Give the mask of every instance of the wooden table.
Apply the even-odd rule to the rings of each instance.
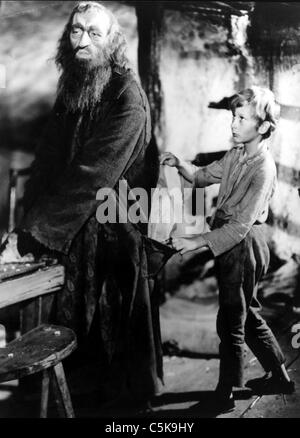
[[[60,265],[55,265],[40,269],[36,272],[4,281],[0,285],[0,309],[23,301],[43,296],[60,290],[64,283],[65,275],[64,267]]]
[[[59,264],[46,267],[43,267],[36,271],[21,276],[8,279],[0,283],[0,309],[16,304],[20,304],[19,311],[19,329],[22,334],[30,329],[24,326],[23,313],[25,306],[34,316],[33,327],[40,325],[42,322],[43,296],[50,295],[60,290],[64,284],[65,278],[65,268]]]

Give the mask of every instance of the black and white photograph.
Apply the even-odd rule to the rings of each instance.
[[[104,433],[200,433],[202,419],[300,418],[300,2],[237,1],[102,1],[0,0],[0,419],[98,419]]]

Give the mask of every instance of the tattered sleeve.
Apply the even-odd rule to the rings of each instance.
[[[221,228],[216,229],[210,232],[202,234],[203,236],[214,255],[217,256],[229,250],[242,241],[246,236],[252,226],[257,220],[259,216],[263,211],[271,197],[274,187],[276,176],[270,172],[261,170],[254,174],[251,182],[242,200],[236,208],[228,223],[224,224]]]
[[[217,184],[221,183],[227,153],[221,160],[213,162],[209,165],[204,167],[200,167],[195,173],[194,178],[194,186],[197,188],[203,188],[213,184]]]

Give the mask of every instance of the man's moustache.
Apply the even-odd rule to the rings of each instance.
[[[74,55],[75,55],[80,51],[85,51],[89,53],[91,53],[89,49],[85,48],[78,48],[74,50]]]

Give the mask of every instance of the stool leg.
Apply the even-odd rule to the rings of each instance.
[[[65,410],[62,404],[60,391],[58,387],[58,383],[53,368],[51,368],[49,372],[50,374],[50,382],[52,387],[54,400],[58,411],[59,417],[64,418],[65,416]]]
[[[49,388],[50,376],[48,370],[43,370],[42,385],[41,403],[40,410],[40,418],[47,418],[48,405],[49,393]]]
[[[63,366],[61,362],[58,363],[58,364],[53,367],[55,379],[57,383],[57,385],[59,392],[60,398],[64,408],[65,413],[67,418],[75,418],[75,416],[69,391],[66,380],[64,371]]]

